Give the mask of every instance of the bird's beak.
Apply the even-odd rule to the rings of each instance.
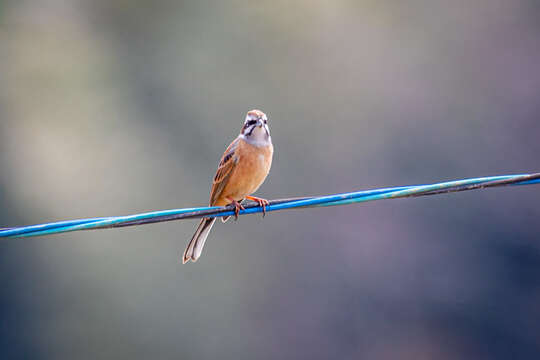
[[[259,127],[263,127],[264,125],[264,123],[262,119],[260,117],[257,121],[257,126]]]

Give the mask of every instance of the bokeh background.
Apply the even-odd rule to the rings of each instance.
[[[270,198],[321,194],[470,177],[540,171],[540,3],[535,0],[380,1],[208,1],[45,0],[0,2],[0,227],[66,219],[124,214],[206,204],[211,180],[223,150],[238,133],[246,111],[257,107],[268,113],[276,152],[272,172],[257,195]],[[278,358],[341,359],[531,359],[540,357],[540,190],[535,186],[483,190],[424,198],[378,202],[354,206],[271,213],[265,219],[252,215],[214,227],[200,262],[182,266],[178,259],[197,224],[194,220],[122,229],[0,241],[0,358],[5,359],[274,359]]]

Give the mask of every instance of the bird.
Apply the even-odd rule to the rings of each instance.
[[[240,209],[244,209],[241,203],[245,198],[256,202],[263,208],[263,217],[269,204],[268,200],[250,195],[257,191],[266,178],[270,170],[274,151],[269,129],[267,115],[261,111],[255,109],[247,112],[243,126],[240,133],[232,143],[228,146],[220,160],[211,188],[209,206],[220,206],[233,205],[236,220]],[[200,256],[209,233],[216,220],[215,218],[202,218],[193,236],[185,249],[182,259],[183,264],[189,261],[196,262]],[[226,216],[221,218],[224,223],[230,216]]]

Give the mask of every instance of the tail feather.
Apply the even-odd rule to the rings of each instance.
[[[215,222],[216,218],[203,218],[199,224],[195,233],[184,251],[182,263],[184,264],[190,260],[194,262],[199,258],[202,252],[205,242],[210,231],[212,227]]]

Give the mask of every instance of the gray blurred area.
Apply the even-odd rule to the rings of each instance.
[[[259,108],[267,113],[276,151],[272,171],[257,195],[271,199],[540,170],[540,4],[537,0],[289,1],[211,1],[44,0],[0,2],[0,227],[77,218],[128,214],[145,211],[205,205],[219,157],[240,130],[246,110]],[[274,212],[264,218],[249,216],[214,227],[199,263],[181,266],[179,257],[196,226],[196,221],[182,221],[129,228],[0,241],[0,359],[540,359],[540,186],[523,186],[320,209]]]

